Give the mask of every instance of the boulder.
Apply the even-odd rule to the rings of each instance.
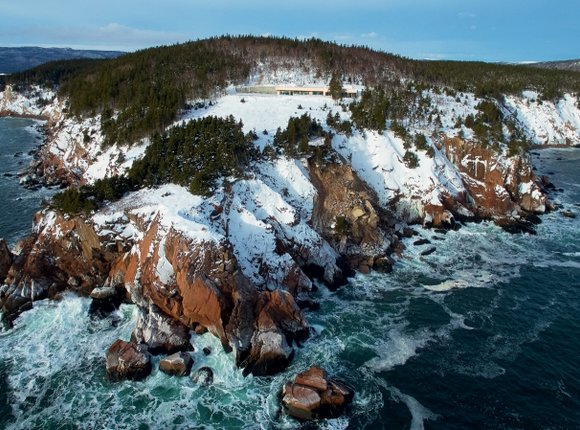
[[[296,303],[292,295],[285,291],[278,290],[271,292],[261,292],[255,305],[254,312],[256,316],[256,329],[253,334],[250,342],[251,346],[248,357],[243,361],[244,375],[251,373],[256,376],[272,375],[285,369],[292,359],[295,352],[291,346],[292,342],[298,343],[306,339],[309,334],[308,326],[302,312]]]
[[[159,369],[163,372],[170,375],[181,376],[185,376],[189,374],[191,370],[193,364],[193,360],[189,354],[185,352],[177,352],[173,354],[168,356],[160,361]]]
[[[108,377],[114,381],[127,379],[134,380],[142,380],[150,374],[152,369],[150,356],[145,345],[138,345],[134,343],[117,339],[111,346],[107,352],[106,361],[106,369]]]
[[[576,213],[570,210],[562,210],[561,212],[564,217],[571,218],[576,218]]]
[[[206,386],[213,384],[214,374],[212,369],[208,367],[204,366],[197,370],[192,376],[193,381],[199,385]]]
[[[148,345],[149,350],[152,354],[165,353],[170,354],[179,351],[185,351],[190,349],[190,336],[189,329],[177,321],[165,315],[154,305],[150,305],[148,309],[141,309],[136,325],[132,335],[132,340],[136,343],[144,343]]]
[[[113,311],[117,310],[125,297],[125,291],[124,287],[116,288],[109,286],[100,287],[94,288],[90,294],[92,300],[89,309],[89,314],[94,317],[99,317],[103,318],[108,316]],[[74,288],[77,282],[72,276],[67,283],[73,288]]]
[[[286,383],[282,392],[282,403],[288,414],[300,420],[309,420],[325,418],[334,418],[342,414],[353,398],[353,392],[344,386],[344,384],[329,378],[325,370],[317,366],[313,366],[308,370],[297,375],[293,382]]]

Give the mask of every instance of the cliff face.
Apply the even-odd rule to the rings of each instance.
[[[254,163],[243,179],[236,179],[207,199],[194,196],[181,187],[170,185],[135,192],[91,215],[69,218],[47,209],[37,215],[33,232],[14,252],[0,248],[0,275],[6,279],[0,290],[0,304],[5,317],[12,318],[30,307],[35,300],[56,296],[66,288],[94,297],[95,303],[115,297],[129,299],[139,307],[140,314],[132,342],[148,344],[150,352],[172,352],[188,348],[190,332],[209,331],[220,339],[224,347],[235,352],[237,365],[257,375],[271,374],[286,366],[293,356],[293,346],[308,337],[308,326],[297,303],[307,304],[314,278],[333,288],[343,284],[353,269],[365,273],[374,270],[390,271],[392,251],[400,249],[399,238],[408,222],[451,228],[456,221],[480,218],[508,221],[546,211],[546,199],[533,175],[528,155],[506,157],[504,149],[482,147],[449,128],[437,134],[432,129],[428,142],[433,152],[417,152],[418,166],[408,166],[404,160],[405,142],[391,132],[354,131],[352,135],[336,134],[332,140],[335,159],[322,164],[282,157]],[[103,148],[99,117],[80,120],[62,116],[57,98],[45,108],[30,108],[31,100],[6,90],[0,98],[0,109],[41,114],[48,119],[48,141],[41,150],[31,173],[49,183],[80,184],[122,171],[143,154],[147,141],[130,148]],[[243,121],[245,131],[264,129],[256,143],[259,148],[272,143],[271,136],[297,111],[295,98],[246,96],[243,104],[238,96],[226,96],[199,115],[232,113]],[[322,122],[328,113],[349,116],[338,108],[327,107],[327,99],[320,97],[299,99],[313,117]],[[442,99],[441,113],[460,110]],[[464,116],[472,112],[472,107],[461,111]],[[452,120],[444,117],[443,128]]]
[[[483,219],[510,217],[515,214],[530,213],[544,213],[546,209],[546,197],[541,190],[532,171],[531,162],[528,155],[521,155],[510,157],[501,157],[495,149],[482,147],[457,138],[451,138],[444,141],[445,149],[448,158],[457,166],[472,202],[473,212]]]

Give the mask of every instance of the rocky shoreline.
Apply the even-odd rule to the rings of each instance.
[[[189,195],[180,187],[168,185],[155,189],[143,189],[93,214],[70,217],[48,208],[35,215],[33,233],[11,251],[0,241],[0,304],[4,318],[9,322],[33,306],[33,301],[58,297],[65,289],[93,298],[92,312],[106,314],[125,300],[139,307],[139,317],[130,342],[118,340],[107,350],[106,368],[111,379],[142,379],[151,371],[149,354],[164,354],[171,363],[164,366],[177,374],[187,374],[187,358],[179,354],[191,348],[191,336],[208,331],[219,338],[224,349],[235,353],[236,364],[247,375],[272,375],[288,367],[298,346],[309,337],[309,327],[301,308],[316,308],[309,295],[319,281],[331,289],[341,287],[354,272],[392,271],[392,254],[403,253],[402,238],[413,234],[409,222],[440,229],[459,228],[461,222],[492,220],[507,231],[532,233],[538,215],[553,209],[545,193],[550,181],[534,176],[529,155],[520,155],[507,160],[493,151],[455,137],[442,139],[438,149],[455,167],[463,185],[460,193],[442,192],[440,200],[421,206],[421,217],[410,220],[399,203],[414,196],[398,196],[388,205],[382,204],[378,194],[346,160],[321,165],[309,160],[278,159],[256,169],[249,178],[236,180],[231,187],[206,200]],[[83,145],[84,126],[51,117],[47,125],[47,139],[30,169],[30,185],[65,186],[83,184],[86,180],[80,167],[92,151]],[[297,174],[309,184],[309,193],[291,190]],[[73,150],[54,151],[64,134],[74,141]],[[75,168],[64,162],[65,154],[77,163]],[[264,173],[279,172],[274,181]],[[350,397],[338,386],[339,397]],[[262,241],[261,248],[252,248],[254,242]],[[312,398],[323,394],[309,393]]]

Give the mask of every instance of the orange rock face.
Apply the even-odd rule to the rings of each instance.
[[[112,345],[107,352],[106,365],[106,369],[108,377],[113,380],[129,379],[134,380],[139,380],[143,379],[149,375],[151,371],[151,364],[150,357],[144,345],[138,345],[118,339]]]
[[[289,382],[284,385],[282,393],[282,403],[288,413],[292,416],[302,421],[323,418],[333,418],[342,414],[352,399],[354,394],[341,383],[329,378],[325,370],[317,366],[313,366],[305,372],[298,374],[293,382]]]
[[[513,212],[524,212],[541,213],[546,210],[546,198],[536,183],[536,179],[531,169],[531,164],[527,156],[515,156],[510,158],[503,156],[499,156],[496,149],[484,147],[476,143],[464,141],[458,138],[449,138],[444,141],[445,149],[447,156],[458,168],[471,199],[471,208],[480,218],[493,218],[511,216]]]

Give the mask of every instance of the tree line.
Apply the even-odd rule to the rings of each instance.
[[[476,62],[420,61],[372,50],[363,46],[345,46],[317,39],[301,40],[282,37],[222,36],[182,44],[146,49],[109,60],[76,60],[48,63],[27,71],[6,77],[6,82],[20,87],[36,84],[51,86],[68,99],[70,113],[80,116],[100,114],[106,145],[115,143],[126,144],[162,131],[177,119],[189,100],[211,98],[229,84],[244,83],[258,64],[268,63],[272,68],[295,67],[309,68],[321,78],[340,77],[345,82],[359,83],[375,89],[379,87],[389,92],[397,92],[400,96],[398,106],[390,96],[389,114],[381,111],[380,102],[375,103],[375,110],[358,114],[357,123],[369,122],[369,128],[379,128],[384,117],[404,115],[406,87],[411,80],[416,86],[435,87],[448,87],[458,91],[470,91],[481,97],[497,97],[501,94],[512,94],[527,89],[537,90],[545,99],[555,99],[565,91],[580,93],[580,76],[578,72]]]

